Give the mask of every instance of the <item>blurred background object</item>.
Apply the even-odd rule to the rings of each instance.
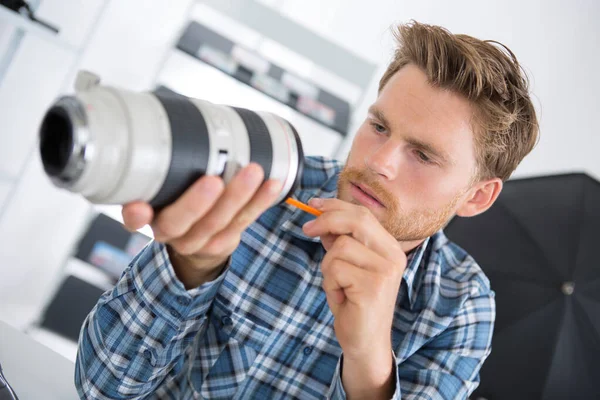
[[[0,5],[5,7],[20,14],[25,15],[31,20],[37,23],[55,33],[60,32],[57,28],[37,18],[34,13],[32,8],[27,1],[20,0],[0,0]]]
[[[481,370],[481,385],[474,394],[486,399],[543,400],[568,399],[600,399],[600,387],[596,380],[600,371],[600,270],[598,263],[598,241],[600,229],[600,182],[585,174],[566,174],[514,180],[507,182],[500,196],[490,210],[476,217],[453,219],[445,231],[448,237],[463,248],[476,259],[490,280],[496,295],[497,315],[492,344],[492,353]]]

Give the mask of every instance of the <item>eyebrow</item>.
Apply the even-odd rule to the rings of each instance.
[[[429,154],[431,154],[436,158],[437,158],[443,163],[450,164],[454,164],[451,158],[446,152],[442,150],[437,148],[429,143],[423,141],[413,137],[407,137],[403,139],[412,146]],[[382,110],[381,110],[374,105],[371,105],[367,111],[384,124],[386,127],[390,128],[391,125]]]
[[[368,113],[372,114],[379,120],[387,127],[390,127],[391,125],[386,117],[382,111],[374,105],[371,105],[368,110]]]

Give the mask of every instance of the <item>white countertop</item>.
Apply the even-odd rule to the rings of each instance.
[[[43,345],[29,336],[4,322],[0,320],[0,361],[2,365],[3,373],[7,380],[21,400],[35,400],[39,399],[54,400],[60,400],[79,399],[74,384],[74,363],[58,353]]]

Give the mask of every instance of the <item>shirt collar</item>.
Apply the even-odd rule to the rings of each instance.
[[[407,265],[403,275],[403,279],[410,307],[414,306],[418,292],[418,288],[420,284],[420,273],[424,270],[427,257],[425,257],[426,250],[431,238],[428,237],[418,246],[409,253],[407,257]]]
[[[407,295],[410,307],[413,308],[422,283],[422,278],[427,269],[427,265],[432,262],[432,258],[431,254],[437,252],[449,242],[442,229],[426,239],[407,256],[407,267],[403,276],[404,283],[407,291]]]

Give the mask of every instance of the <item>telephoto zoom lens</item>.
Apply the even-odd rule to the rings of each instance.
[[[254,161],[263,167],[266,179],[275,178],[284,184],[276,203],[282,202],[297,189],[303,172],[304,157],[300,138],[292,125],[284,119],[274,114],[221,105],[172,93],[157,92],[134,92],[101,85],[98,76],[82,71],[78,75],[75,87],[76,95],[59,98],[44,115],[39,134],[40,155],[45,172],[56,186],[81,194],[93,204],[123,204],[139,200],[148,202],[157,210],[173,202],[195,181],[204,175],[221,176],[226,184],[243,167]]]

